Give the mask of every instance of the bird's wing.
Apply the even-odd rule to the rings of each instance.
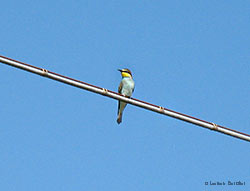
[[[120,106],[120,101],[118,101],[118,110],[117,114],[119,114]]]
[[[122,80],[121,82],[118,89],[118,93],[122,94],[121,93],[121,92],[123,85]]]
[[[121,81],[118,89],[118,93],[122,94],[121,93],[123,85],[122,81]],[[118,113],[119,115],[120,105],[120,101],[118,101]]]

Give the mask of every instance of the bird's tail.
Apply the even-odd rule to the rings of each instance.
[[[119,112],[118,115],[117,120],[117,122],[119,125],[122,121],[122,112]]]
[[[118,113],[117,122],[119,125],[122,121],[122,117],[123,111],[127,104],[126,102],[119,101],[118,104],[119,102],[118,107]]]

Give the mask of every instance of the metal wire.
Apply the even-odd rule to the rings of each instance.
[[[118,93],[96,86],[65,76],[34,66],[9,58],[0,55],[0,62],[18,68],[49,78],[55,80],[83,89],[115,99],[120,100],[139,107],[159,113],[165,115],[178,119],[212,130],[225,134],[250,142],[250,135],[231,129],[218,125],[214,123],[203,120],[184,114],[175,111],[159,106],[137,99],[133,98],[129,98],[122,95]]]

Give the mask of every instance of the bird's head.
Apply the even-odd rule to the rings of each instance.
[[[130,70],[128,69],[118,69],[119,72],[120,70],[122,77],[127,77],[132,78],[132,74]]]

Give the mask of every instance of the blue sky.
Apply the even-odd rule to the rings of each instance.
[[[121,79],[118,68],[131,68],[136,85],[133,97],[159,105],[240,131],[250,134],[250,104],[249,99],[250,53],[250,2],[241,0],[237,1],[154,1],[75,1],[9,1],[1,2],[0,23],[0,54],[21,61],[92,84],[116,91]],[[119,126],[116,122],[117,101],[4,65],[0,64],[1,83],[0,106],[1,125],[0,132],[0,189],[7,191],[85,190],[98,191],[153,190],[157,191],[174,190],[250,190],[250,146],[248,142],[237,139],[129,105],[125,109],[123,121]],[[246,186],[205,186],[205,181],[244,181]]]

